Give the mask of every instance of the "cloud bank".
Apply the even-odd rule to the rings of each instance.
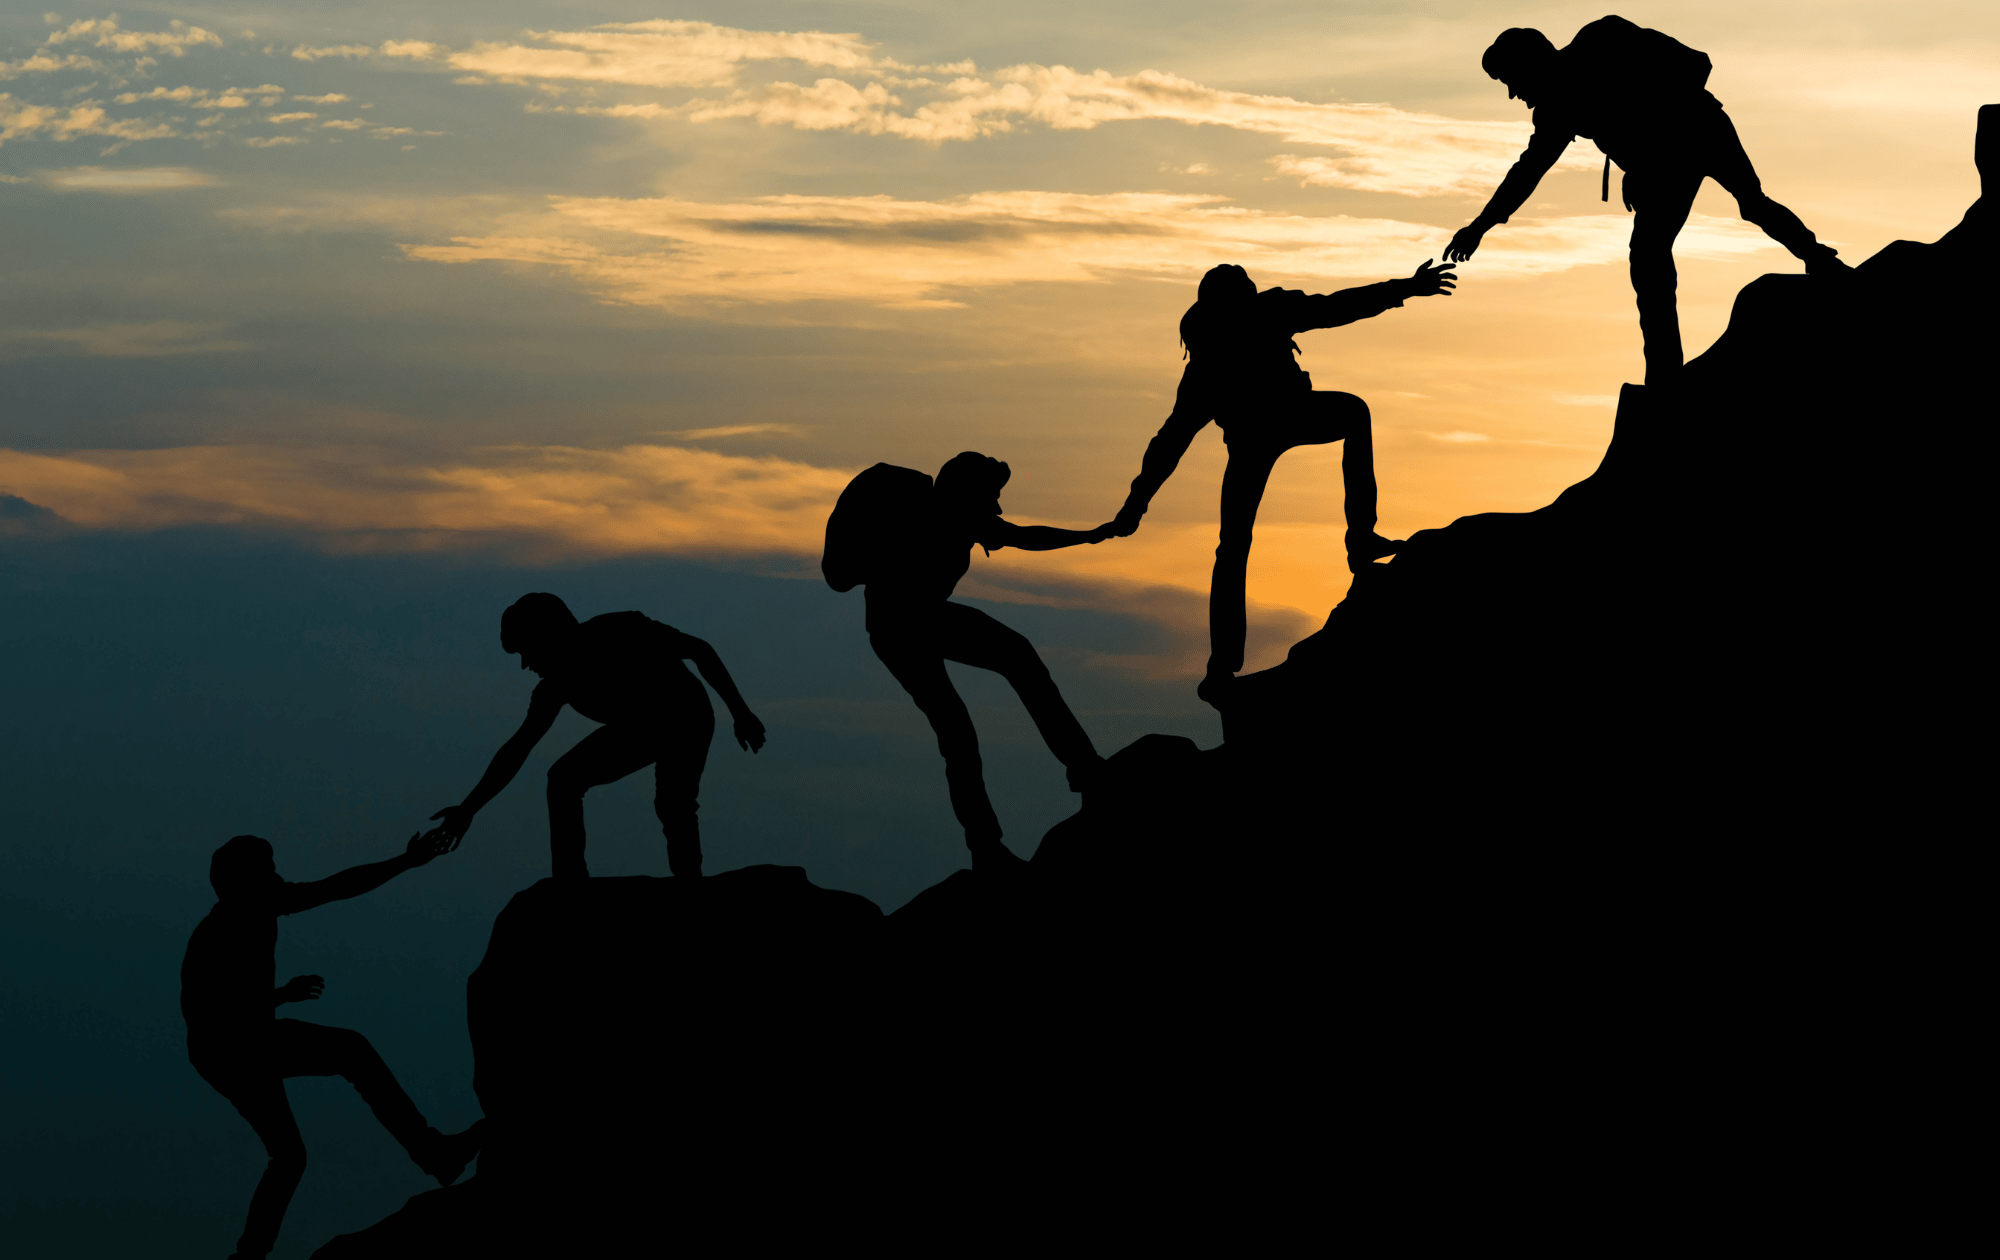
[[[676,309],[721,305],[842,301],[911,308],[960,305],[959,290],[1034,282],[1091,283],[1134,274],[1186,280],[1218,262],[1238,262],[1263,284],[1284,282],[1322,287],[1405,274],[1440,251],[1450,232],[1430,225],[1344,216],[1307,216],[1242,208],[1212,195],[1155,193],[1092,194],[1014,190],[919,202],[889,197],[776,196],[726,204],[678,199],[551,198],[547,209],[501,216],[488,233],[455,237],[448,244],[404,244],[407,256],[426,262],[526,264],[549,270],[608,302]],[[1625,259],[1631,221],[1623,214],[1516,221],[1490,235],[1466,277],[1514,280]],[[1679,240],[1682,258],[1730,258],[1770,247],[1762,232],[1737,220],[1695,216]]]

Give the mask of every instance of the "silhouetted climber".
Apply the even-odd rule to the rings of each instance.
[[[248,1260],[269,1253],[306,1165],[306,1151],[283,1084],[286,1077],[340,1075],[352,1083],[380,1121],[423,1171],[449,1187],[480,1149],[484,1122],[449,1137],[430,1127],[365,1037],[355,1031],[274,1017],[277,1005],[319,999],[325,982],[317,975],[296,976],[283,987],[274,986],[277,918],[369,892],[400,873],[425,864],[447,849],[444,839],[435,832],[411,838],[402,857],[352,868],[313,883],[287,883],[277,872],[270,843],[256,836],[236,836],[213,852],[210,879],[219,901],[192,933],[181,968],[181,1006],[187,1027],[189,1059],[199,1074],[235,1106],[263,1142],[271,1159],[254,1193],[235,1256]]]
[[[1587,25],[1561,51],[1534,28],[1509,28],[1485,51],[1481,66],[1532,110],[1535,133],[1480,215],[1456,234],[1444,254],[1449,263],[1472,258],[1486,232],[1509,219],[1534,191],[1540,180],[1577,136],[1593,139],[1606,157],[1603,196],[1608,200],[1610,162],[1623,169],[1622,201],[1635,215],[1630,243],[1630,272],[1638,306],[1649,383],[1661,383],[1684,363],[1676,300],[1677,274],[1671,250],[1704,178],[1713,178],[1737,199],[1740,214],[1805,263],[1809,275],[1851,271],[1791,211],[1766,195],[1729,117],[1706,87],[1710,58],[1660,33],[1609,15]]]
[[[706,693],[681,662],[690,659],[728,707],[739,748],[755,753],[766,743],[765,728],[749,709],[712,645],[633,611],[603,614],[581,624],[555,594],[530,592],[504,611],[501,623],[502,651],[521,655],[521,668],[541,675],[522,725],[494,755],[484,775],[463,802],[432,815],[455,849],[480,809],[508,785],[566,704],[601,725],[550,766],[547,786],[553,874],[556,878],[587,877],[583,797],[589,788],[611,783],[652,764],[655,775],[654,807],[666,839],[669,868],[675,876],[700,877],[702,864],[698,812],[698,789],[714,730],[714,714]]]
[[[1222,703],[1222,681],[1242,669],[1247,629],[1245,582],[1256,514],[1275,461],[1291,447],[1341,441],[1348,563],[1353,570],[1395,552],[1397,544],[1375,534],[1377,494],[1373,468],[1371,418],[1366,402],[1351,393],[1313,390],[1310,376],[1296,363],[1296,332],[1346,325],[1401,305],[1406,298],[1451,294],[1456,274],[1427,260],[1411,277],[1319,295],[1275,288],[1259,292],[1242,267],[1227,263],[1208,270],[1179,328],[1188,358],[1171,414],[1147,447],[1140,472],[1112,526],[1116,535],[1130,536],[1197,433],[1213,419],[1230,450],[1221,493],[1221,535],[1211,582],[1210,609],[1211,655],[1200,693],[1212,703]]]
[[[866,624],[873,650],[931,723],[944,761],[951,803],[977,870],[1019,864],[1021,860],[1001,843],[1002,830],[986,790],[975,727],[944,666],[948,660],[998,672],[1014,687],[1052,753],[1065,766],[1071,791],[1081,791],[1103,762],[1028,639],[977,609],[948,601],[956,583],[969,569],[972,546],[1046,551],[1108,538],[1109,525],[1088,532],[1014,524],[1003,519],[998,496],[1012,473],[1007,464],[975,452],[963,452],[944,464],[935,481],[920,472],[883,463],[863,471],[845,488],[828,522],[822,573],[837,592],[865,584]]]

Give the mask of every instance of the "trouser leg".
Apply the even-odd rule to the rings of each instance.
[[[1358,410],[1358,415],[1350,419],[1343,438],[1342,467],[1345,524],[1348,530],[1371,535],[1377,526],[1377,493],[1372,444],[1372,418],[1364,401],[1352,395],[1339,395],[1354,400],[1350,412]]]
[[[1673,255],[1673,243],[1686,220],[1703,176],[1698,171],[1648,171],[1641,178],[1627,177],[1627,196],[1634,206],[1635,216],[1629,251],[1630,269],[1642,334],[1648,384],[1660,384],[1670,380],[1683,364],[1684,355],[1677,310],[1677,271]]]
[[[559,879],[587,877],[583,797],[589,788],[616,781],[655,761],[659,739],[656,731],[605,725],[585,737],[553,764],[548,772],[547,791],[553,876]]]
[[[1233,675],[1242,669],[1247,633],[1247,566],[1256,514],[1271,471],[1283,447],[1245,442],[1231,445],[1222,487],[1220,536],[1211,581],[1210,608],[1211,653],[1207,668],[1208,676]]]
[[[712,711],[701,714],[683,731],[677,731],[661,744],[655,764],[655,787],[654,808],[666,841],[669,869],[675,877],[700,878],[703,860],[699,822],[699,786],[715,729]]]
[[[1101,759],[1080,721],[1076,718],[1030,640],[983,612],[965,605],[947,603],[940,620],[944,630],[944,658],[1000,673],[1015,690],[1049,749],[1066,768],[1077,769],[1091,768]]]
[[[904,634],[871,634],[871,646],[931,723],[944,764],[952,809],[970,844],[999,839],[1002,832],[983,782],[983,766],[975,730],[966,707],[949,678],[934,627],[920,627]]]
[[[1706,173],[1737,199],[1740,217],[1758,227],[1797,258],[1810,263],[1832,256],[1831,248],[1818,243],[1813,233],[1796,214],[1764,193],[1758,176],[1730,119],[1721,114],[1705,155]]]
[[[236,1254],[246,1259],[267,1255],[275,1243],[286,1211],[307,1166],[306,1150],[281,1079],[275,1071],[248,1069],[207,1077],[249,1123],[266,1148],[269,1161],[253,1193],[242,1234],[237,1242]]]
[[[283,1076],[339,1076],[351,1083],[377,1119],[421,1167],[429,1164],[431,1143],[438,1137],[368,1039],[357,1031],[289,1019],[277,1021],[277,1065]]]

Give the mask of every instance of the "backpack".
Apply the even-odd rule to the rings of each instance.
[[[1684,97],[1704,93],[1712,65],[1709,57],[1656,30],[1641,27],[1616,15],[1604,17],[1581,28],[1573,40],[1559,53],[1573,76],[1630,97]]]
[[[827,522],[825,544],[821,567],[828,585],[839,593],[868,582],[882,564],[894,562],[916,517],[929,509],[933,478],[923,472],[879,462],[855,476],[840,495]]]

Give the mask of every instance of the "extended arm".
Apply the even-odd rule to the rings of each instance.
[[[1153,497],[1175,470],[1195,436],[1211,419],[1207,408],[1200,404],[1198,387],[1191,383],[1195,371],[1191,363],[1179,385],[1174,409],[1147,446],[1139,475],[1133,480],[1127,500],[1113,522],[1113,534],[1122,538],[1135,532]]]
[[[404,853],[385,861],[353,867],[318,881],[283,885],[278,902],[278,914],[292,914],[334,901],[352,898],[372,891],[400,873],[424,865],[448,849],[450,843],[439,830],[428,833],[412,835]],[[277,992],[282,993],[299,985],[301,979],[311,981],[317,978],[301,977]],[[280,1001],[302,1000],[295,996]]]
[[[1472,256],[1487,230],[1507,221],[1535,191],[1541,179],[1560,158],[1575,136],[1555,128],[1537,126],[1528,146],[1519,157],[1485,207],[1472,223],[1455,234],[1444,255],[1448,263],[1464,262]]]
[[[684,635],[684,658],[692,661],[701,675],[722,699],[731,714],[735,735],[740,747],[753,753],[759,751],[766,741],[765,728],[749,709],[727,669],[712,646],[704,640]]]
[[[1021,526],[996,517],[977,541],[989,549],[1012,547],[1027,551],[1049,551],[1082,544],[1095,544],[1110,536],[1105,525],[1090,531],[1071,530],[1044,526]]]
[[[449,839],[451,849],[455,850],[479,810],[508,785],[521,768],[530,752],[551,727],[562,706],[560,702],[545,697],[544,685],[536,688],[528,713],[521,726],[493,756],[486,771],[473,790],[459,805],[441,810],[431,816],[433,821],[443,820],[437,830]]]

